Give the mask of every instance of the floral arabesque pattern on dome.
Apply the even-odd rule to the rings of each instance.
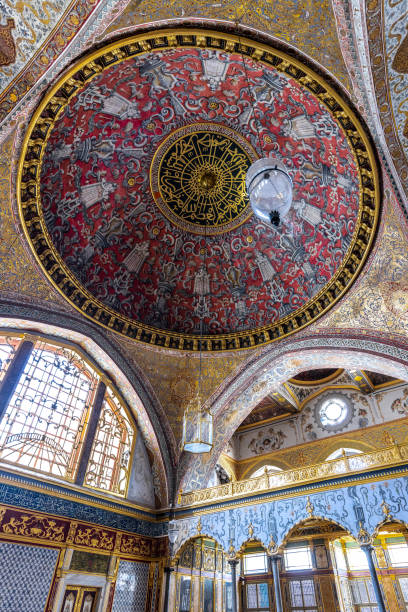
[[[343,270],[359,217],[360,182],[358,168],[349,137],[337,119],[314,94],[285,73],[261,61],[255,62],[237,53],[192,47],[198,37],[185,35],[191,44],[185,48],[162,49],[121,60],[93,73],[90,81],[81,86],[89,67],[72,79],[77,89],[51,123],[41,169],[41,204],[52,252],[71,279],[69,286],[53,268],[56,284],[68,298],[76,285],[74,304],[101,323],[139,339],[160,344],[167,342],[161,332],[184,335],[168,342],[172,348],[195,348],[190,334],[198,334],[200,317],[204,318],[204,334],[209,338],[233,333],[244,336],[248,330],[264,329],[251,338],[205,342],[205,349],[239,348],[271,340],[303,326],[330,305],[344,290],[365,256],[361,244],[345,276]],[[290,171],[294,182],[295,202],[281,235],[252,217],[225,233],[203,238],[168,220],[157,206],[150,191],[149,172],[154,151],[173,131],[200,121],[219,124],[237,132],[260,154],[277,153]],[[377,213],[370,210],[362,243],[371,241],[370,230]],[[375,208],[375,184],[369,179],[367,197]],[[356,144],[366,146],[356,130]],[[321,298],[314,309],[310,306],[318,294]],[[322,294],[336,278],[331,293]],[[277,323],[291,318],[291,322],[280,328]],[[309,314],[300,313],[310,304]],[[337,109],[336,101],[325,97]],[[265,331],[271,325],[274,332]]]

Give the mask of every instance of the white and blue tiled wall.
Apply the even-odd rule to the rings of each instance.
[[[0,612],[43,612],[46,604],[59,554],[58,549],[30,546],[5,542],[0,542]]]
[[[149,563],[135,562],[121,560],[119,566],[113,603],[112,612],[144,612],[145,610],[149,573]]]

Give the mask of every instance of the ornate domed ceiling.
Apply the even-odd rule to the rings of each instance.
[[[25,231],[40,262],[55,285],[83,313],[103,325],[140,340],[172,348],[197,349],[201,318],[205,338],[203,350],[244,348],[274,340],[307,325],[334,303],[354,280],[370,248],[378,218],[379,198],[378,175],[369,141],[354,114],[322,78],[279,51],[217,32],[181,31],[135,37],[100,50],[77,65],[53,87],[38,109],[27,132],[19,175],[20,211]],[[245,191],[245,173],[255,158],[275,154],[286,166],[294,182],[294,204],[280,232],[253,217]]]

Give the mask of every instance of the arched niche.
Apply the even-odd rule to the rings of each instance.
[[[319,534],[329,535],[333,537],[349,536],[355,539],[353,535],[346,527],[335,521],[329,518],[312,516],[308,518],[303,519],[294,524],[285,534],[279,546],[278,550],[282,552],[288,542],[292,538],[306,537]]]
[[[279,384],[305,370],[317,368],[323,361],[328,367],[343,368],[356,367],[382,373],[403,380],[407,380],[408,350],[388,343],[383,340],[368,338],[335,336],[331,337],[307,337],[297,341],[287,340],[279,344],[279,348],[273,345],[267,348],[261,356],[246,364],[245,368],[215,400],[210,408],[211,412],[214,416],[214,445],[211,453],[192,457],[185,454],[181,459],[179,488],[185,491],[203,488],[222,451],[238,427],[255,406]]]
[[[267,458],[256,460],[256,459],[242,472],[240,480],[259,477],[263,475],[266,469],[270,474],[279,472],[289,468],[280,461],[271,460],[271,458],[265,457]],[[259,474],[255,475],[257,471],[261,471]]]
[[[224,552],[222,545],[213,537],[207,534],[201,533],[187,538],[182,541],[175,552],[172,559],[172,566],[176,566],[189,567],[193,568],[195,563],[194,552],[194,547],[198,544],[201,548],[210,542],[214,546],[210,546],[216,551]]]

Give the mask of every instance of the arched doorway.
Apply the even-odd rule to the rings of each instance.
[[[220,544],[214,538],[204,535],[198,535],[187,540],[180,548],[175,556],[173,564],[174,570],[170,595],[169,608],[172,612],[213,612],[224,610],[231,612],[231,570],[227,560],[227,555]]]

